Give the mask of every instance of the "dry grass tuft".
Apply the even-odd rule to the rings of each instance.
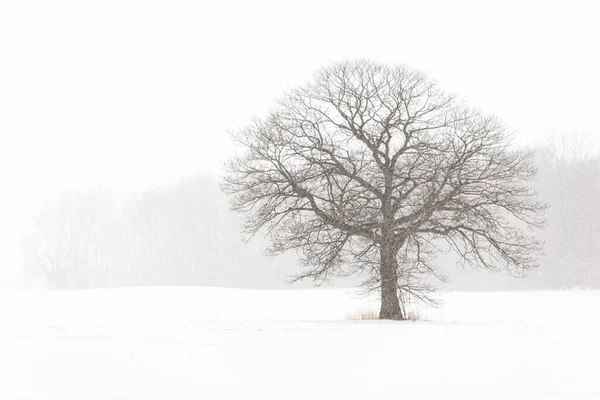
[[[370,310],[359,310],[357,311],[352,313],[348,313],[347,315],[347,319],[350,320],[377,320],[379,319],[379,315],[378,311]]]
[[[379,312],[374,310],[357,310],[359,311],[349,313],[346,315],[346,319],[351,320],[357,321],[364,320],[379,320]],[[406,320],[415,322],[416,321],[421,321],[420,313],[413,311],[406,313]]]
[[[406,320],[415,322],[416,321],[420,321],[421,319],[421,318],[418,312],[412,311],[410,312],[408,312],[406,316]]]

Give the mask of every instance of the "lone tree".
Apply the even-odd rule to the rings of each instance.
[[[268,115],[233,133],[233,139],[243,150],[228,161],[222,188],[232,197],[232,208],[243,213],[247,232],[251,235],[263,230],[272,238],[270,253],[277,254],[293,249],[298,251],[306,272],[297,277],[321,281],[332,275],[362,273],[368,288],[381,290],[380,319],[405,319],[402,299],[408,295],[427,300],[423,277],[436,273],[432,260],[441,243],[447,242],[460,257],[461,263],[493,270],[504,268],[514,272],[522,272],[536,265],[535,256],[541,246],[523,227],[541,227],[544,205],[537,201],[528,183],[535,173],[529,152],[512,148],[506,128],[495,118],[469,108],[441,90],[435,82],[403,66],[387,66],[364,60],[337,63],[318,71],[311,82],[286,92]]]

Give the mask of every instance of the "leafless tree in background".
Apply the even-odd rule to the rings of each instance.
[[[274,260],[264,258],[260,239],[252,246],[242,246],[239,217],[228,209],[225,197],[214,179],[198,176],[184,179],[177,184],[156,187],[137,194],[120,198],[105,190],[63,193],[53,201],[48,201],[35,217],[33,229],[24,237],[22,247],[25,267],[24,285],[31,286],[39,277],[52,287],[60,289],[74,289],[140,285],[187,285],[262,288],[282,287],[287,270],[273,266]]]
[[[547,227],[541,235],[546,245],[544,267],[535,276],[538,287],[557,289],[579,287],[600,287],[600,272],[598,260],[600,260],[600,247],[598,243],[600,236],[600,212],[598,206],[600,195],[600,153],[592,140],[581,134],[548,135],[542,146],[537,149],[536,154],[538,169],[537,190],[550,205],[547,215]]]
[[[107,232],[106,227],[113,212],[111,192],[98,190],[89,193],[71,192],[61,194],[55,201],[50,202],[34,217],[36,230],[24,238],[22,246],[28,277],[42,276],[59,288],[73,287],[86,288],[93,286],[103,286],[97,282],[107,276],[103,270],[108,268],[102,249],[102,243],[106,241],[113,232]]]
[[[447,242],[459,255],[462,263],[494,270],[504,268],[519,272],[536,266],[535,255],[540,249],[539,242],[518,226],[541,227],[544,205],[536,200],[529,184],[535,173],[529,152],[513,149],[507,131],[495,118],[484,115],[461,104],[424,76],[401,66],[391,67],[368,61],[351,61],[334,64],[317,72],[312,82],[287,92],[267,116],[234,133],[234,140],[244,150],[228,162],[222,189],[232,197],[232,208],[243,213],[247,232],[252,235],[264,229],[272,239],[271,253],[276,254],[298,249],[307,272],[297,278],[311,278],[318,282],[332,275],[364,273],[371,277],[364,283],[371,289],[381,289],[380,319],[405,319],[399,300],[408,294],[426,299],[426,287],[419,278],[436,273],[432,260],[440,240]]]

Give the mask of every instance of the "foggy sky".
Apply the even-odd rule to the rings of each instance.
[[[261,115],[286,88],[306,81],[315,69],[337,59],[369,57],[381,62],[406,64],[439,80],[442,87],[467,99],[474,106],[497,115],[515,131],[519,143],[531,144],[547,133],[581,133],[599,137],[597,117],[600,59],[596,46],[600,33],[593,2],[496,2],[394,1],[310,1],[299,2],[221,1],[212,4],[196,1],[150,1],[56,2],[8,1],[0,2],[0,178],[2,193],[0,204],[0,286],[11,279],[12,266],[20,263],[18,244],[32,214],[49,198],[60,191],[106,185],[118,191],[135,191],[199,172],[219,175],[221,162],[232,150],[226,131],[246,124],[253,115]]]

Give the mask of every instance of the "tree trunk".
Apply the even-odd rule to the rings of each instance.
[[[395,248],[393,244],[383,243],[380,248],[381,262],[380,268],[381,282],[381,307],[378,319],[401,320],[405,319],[400,305],[397,288],[397,262]]]

